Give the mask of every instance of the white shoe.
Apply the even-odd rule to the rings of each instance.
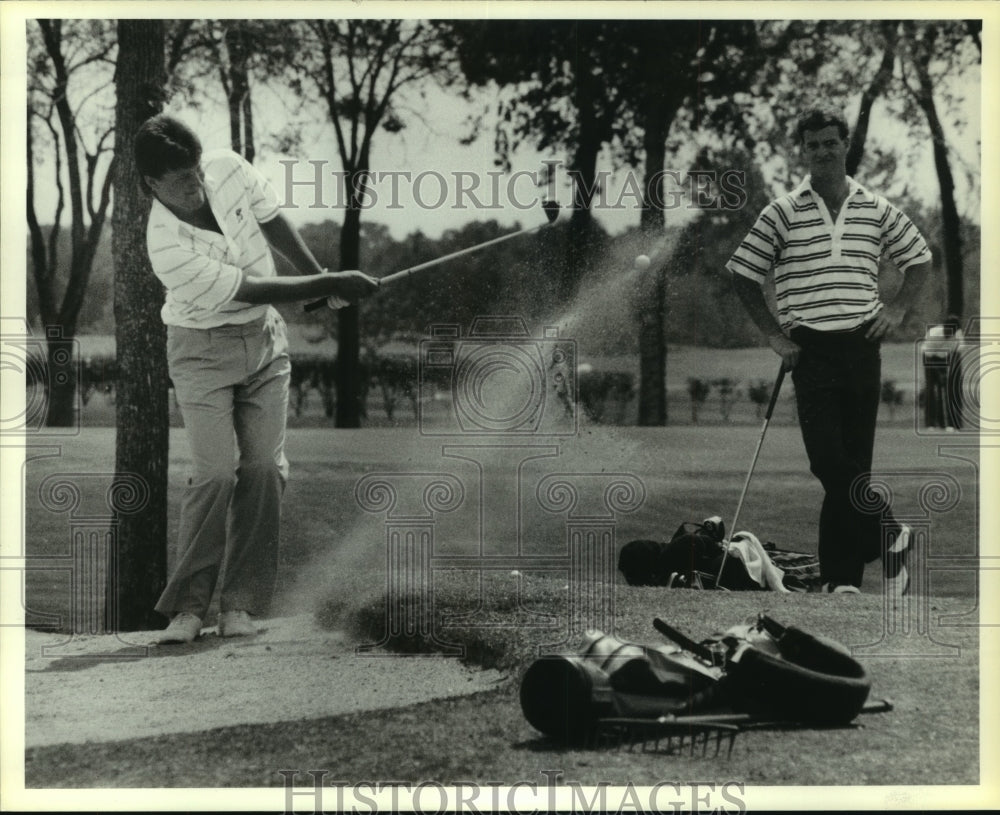
[[[219,619],[219,633],[221,637],[253,636],[257,634],[257,630],[252,621],[250,616],[246,611],[240,610],[221,612]]]
[[[889,546],[883,559],[883,568],[885,588],[890,596],[901,597],[907,593],[909,586],[909,578],[907,565],[912,542],[912,529],[907,525],[902,523],[900,531],[890,547]]]
[[[822,589],[823,593],[855,594],[859,594],[861,593],[859,588],[850,584],[832,584],[828,583],[823,585]]]
[[[177,614],[172,618],[168,627],[159,634],[156,642],[163,643],[190,643],[199,636],[202,625],[201,617],[189,612],[182,612]]]

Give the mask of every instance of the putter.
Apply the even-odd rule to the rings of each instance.
[[[438,266],[456,258],[476,252],[493,245],[544,229],[557,223],[562,211],[558,203],[547,199],[541,204],[547,220],[542,224],[519,230],[448,254],[432,260],[392,273],[380,279],[381,286],[406,278],[418,272]],[[307,312],[318,310],[327,304],[327,297],[306,304],[303,308]],[[338,308],[350,305],[343,301],[338,301],[342,303]]]
[[[778,373],[765,415],[763,424],[750,467],[745,480],[730,530],[730,537],[737,532],[737,524],[748,489],[762,446],[763,442],[783,381],[785,374],[783,362]],[[723,546],[723,557],[715,581],[716,588],[721,588],[720,583],[729,552],[729,540]]]

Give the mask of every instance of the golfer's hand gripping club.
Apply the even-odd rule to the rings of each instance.
[[[379,280],[358,270],[346,270],[342,272],[334,273],[330,280],[336,280],[336,294],[332,294],[323,300],[316,301],[320,307],[325,304],[332,309],[344,308],[377,291],[380,286]]]

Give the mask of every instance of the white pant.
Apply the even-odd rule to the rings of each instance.
[[[155,609],[168,617],[185,610],[205,619],[221,572],[220,610],[244,610],[259,616],[266,613],[273,593],[277,571],[281,500],[289,469],[284,450],[290,371],[286,327],[279,313],[271,307],[266,318],[246,324],[196,330],[168,325],[168,364],[191,448],[192,469],[182,501],[178,543],[179,561]]]

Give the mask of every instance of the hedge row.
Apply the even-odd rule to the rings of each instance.
[[[371,389],[377,389],[386,416],[391,422],[400,410],[409,410],[416,419],[421,394],[425,397],[451,390],[451,369],[425,369],[422,388],[417,358],[409,355],[380,355],[367,352],[360,359],[361,404],[364,411]],[[594,370],[582,365],[577,372],[578,401],[591,421],[624,424],[628,409],[637,394],[636,378],[631,372]],[[320,395],[325,415],[333,417],[336,399],[337,360],[321,354],[293,354],[290,389],[292,408],[297,416],[301,415],[309,393],[313,390]],[[728,421],[732,407],[744,397],[741,381],[732,378],[708,379],[688,377],[687,392],[690,401],[692,422],[697,423],[702,409],[713,392],[723,421]],[[113,356],[89,356],[81,361],[79,386],[82,404],[86,405],[94,393],[102,393],[113,399],[117,365]],[[755,406],[759,417],[769,400],[773,383],[765,380],[755,380],[746,384],[745,397]],[[904,401],[905,393],[891,380],[885,380],[882,387],[882,400],[892,414]],[[44,375],[44,365],[26,365],[27,385],[33,388]],[[921,403],[924,395],[922,389],[917,398]]]

